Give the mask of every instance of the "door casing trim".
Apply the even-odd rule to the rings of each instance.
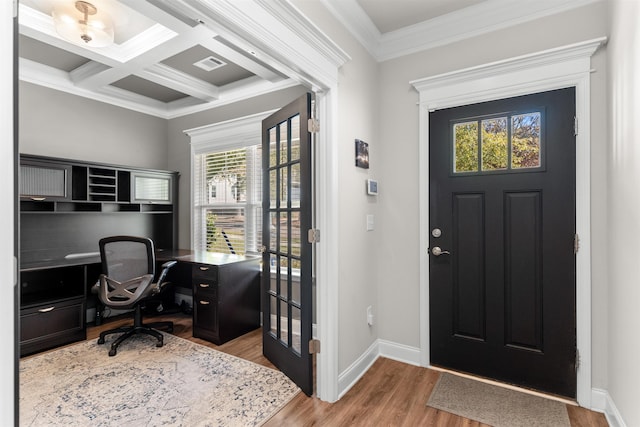
[[[580,237],[580,249],[576,256],[576,337],[580,363],[577,373],[577,402],[584,407],[591,408],[591,261],[590,142],[590,87],[591,57],[606,41],[606,37],[596,39],[421,79],[409,82],[419,93],[419,196],[420,248],[421,252],[419,269],[420,287],[420,361],[422,366],[430,366],[429,284],[429,112],[441,109],[570,87],[576,87],[576,117],[580,125],[576,141],[576,231]]]

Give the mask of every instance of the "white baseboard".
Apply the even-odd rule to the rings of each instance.
[[[379,357],[384,357],[416,366],[420,366],[420,349],[418,348],[396,343],[389,341],[378,339],[355,361],[345,370],[339,375],[338,382],[338,394],[340,398],[346,394],[367,371]],[[627,427],[620,413],[608,392],[605,390],[593,388],[591,395],[591,408],[592,410],[604,413],[608,422],[611,427]]]
[[[626,425],[614,402],[608,392],[605,390],[593,388],[592,391],[592,398],[591,400],[592,410],[604,413],[608,423],[612,427],[626,427]]]
[[[343,397],[367,371],[379,357],[384,357],[412,365],[420,366],[420,349],[384,340],[378,339],[355,361],[344,371],[339,375],[338,382],[338,394],[339,398]]]
[[[409,346],[379,339],[378,342],[378,352],[380,356],[416,366],[420,366],[420,359],[421,353],[419,348]]]
[[[379,356],[378,349],[378,342],[376,341],[355,361],[344,371],[338,376],[338,399],[342,398],[364,374],[372,365]]]

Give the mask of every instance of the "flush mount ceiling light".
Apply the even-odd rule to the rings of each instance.
[[[52,15],[57,33],[62,37],[71,42],[79,45],[91,47],[104,47],[113,43],[114,39],[114,33],[111,19],[106,13],[102,12],[98,13],[98,9],[91,3],[84,1],[77,1],[74,3],[60,4],[53,9]]]

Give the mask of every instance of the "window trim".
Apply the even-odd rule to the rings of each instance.
[[[262,121],[278,110],[271,110],[234,119],[189,129],[183,131],[190,139],[190,181],[189,220],[190,224],[189,243],[190,249],[194,251],[194,238],[195,226],[194,222],[195,204],[197,197],[195,183],[196,155],[217,151],[224,151],[262,144]]]

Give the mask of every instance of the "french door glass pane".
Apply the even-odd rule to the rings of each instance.
[[[300,217],[300,211],[291,211],[291,255],[298,257],[301,256],[301,240]]]
[[[271,313],[270,320],[270,332],[272,336],[277,337],[278,326],[277,305],[277,299],[274,295],[270,295],[270,309]]]
[[[279,222],[278,217],[280,216],[275,212],[270,212],[270,235],[269,249],[273,252],[277,251],[277,225]]]
[[[292,307],[292,348],[296,353],[301,354],[301,314],[300,309],[296,307]]]
[[[277,147],[276,132],[276,128],[271,128],[269,131],[269,148],[270,146],[269,152],[270,150],[269,157],[269,166],[273,168],[276,164],[277,160]]]
[[[282,213],[280,220],[279,228],[280,242],[280,253],[285,254],[289,253],[288,243],[289,245],[289,235],[288,231],[289,219],[289,213]]]
[[[279,186],[280,198],[280,207],[285,208],[289,205],[287,204],[289,195],[288,190],[288,185],[289,181],[288,172],[288,167],[284,167],[280,169],[280,182]]]
[[[300,303],[300,282],[299,277],[294,277],[296,278],[292,278],[291,284],[292,290],[292,294],[291,299],[294,303],[299,305]]]
[[[284,122],[279,125],[280,139],[280,157],[279,164],[286,164],[288,161],[288,139],[287,122]]]
[[[296,114],[291,120],[291,152],[290,161],[295,161],[300,159],[300,116]]]
[[[278,198],[277,193],[278,186],[277,185],[277,172],[276,170],[272,170],[269,174],[270,178],[269,184],[270,202],[270,208],[275,210],[277,202]]]
[[[300,195],[301,197],[300,190],[300,163],[295,163],[291,165],[291,177],[290,175],[291,185],[290,195],[291,201],[291,208],[300,208]]]
[[[280,337],[279,335],[280,340],[283,344],[288,345],[288,321],[287,323],[288,315],[288,305],[286,301],[280,300],[280,307],[281,311],[280,316]]]

